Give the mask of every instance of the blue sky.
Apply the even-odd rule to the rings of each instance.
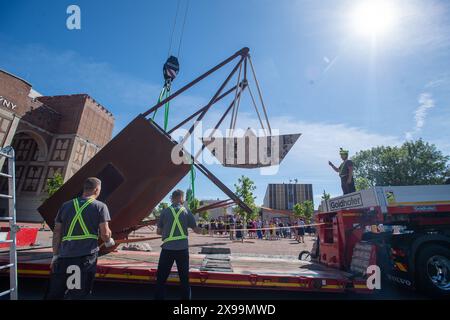
[[[244,46],[249,47],[267,106],[272,126],[284,133],[302,132],[302,136],[281,165],[276,175],[261,175],[259,170],[226,169],[214,164],[209,168],[231,188],[241,173],[250,176],[257,184],[257,203],[262,202],[267,183],[286,182],[295,178],[304,183],[313,183],[316,207],[323,189],[335,196],[340,193],[339,180],[327,164],[328,160],[339,163],[338,148],[342,146],[350,150],[350,154],[378,145],[393,145],[421,137],[435,144],[446,154],[450,153],[450,2],[429,0],[390,1],[395,9],[394,23],[374,41],[370,36],[359,33],[352,19],[354,8],[364,1],[335,0],[331,1],[191,0],[180,55],[181,71],[173,86],[176,89]],[[161,67],[167,57],[171,29],[178,1],[62,1],[12,1],[0,0],[0,67],[29,81],[37,91],[45,95],[87,93],[114,113],[116,120],[116,134],[134,117],[154,104],[162,84]],[[175,122],[207,102],[225,75],[226,69],[191,91],[172,104],[170,123]],[[224,198],[223,194],[199,173],[196,188],[198,198]],[[81,30],[67,30],[66,25],[66,9],[71,3],[81,7]],[[255,114],[245,99],[237,126],[258,128]],[[210,120],[217,116],[222,105],[210,113]],[[186,178],[178,186],[186,189],[189,183]],[[177,41],[179,34],[179,26],[174,34]],[[181,0],[181,7],[187,4]]]

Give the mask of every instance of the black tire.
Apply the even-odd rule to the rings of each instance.
[[[436,297],[446,297],[450,296],[450,249],[440,245],[434,244],[430,244],[419,251],[416,266],[416,276],[418,287],[423,293]],[[445,267],[440,269],[444,271],[440,276],[441,281],[435,277],[437,269],[436,265],[443,266]],[[435,281],[432,280],[433,276]]]
[[[311,253],[308,251],[301,251],[299,255],[298,259],[302,261],[311,261]]]

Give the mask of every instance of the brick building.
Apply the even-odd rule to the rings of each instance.
[[[0,147],[11,145],[15,148],[16,156],[16,179],[17,217],[19,221],[43,221],[36,209],[46,197],[46,181],[57,172],[61,174],[66,181],[89,160],[111,139],[114,122],[113,114],[86,94],[81,94],[54,96],[43,96],[33,89],[29,83],[5,71],[0,70]],[[6,202],[0,202],[0,215],[5,214]],[[3,194],[7,189],[6,181],[1,181],[0,186]]]
[[[303,202],[307,200],[313,201],[313,193],[312,184],[284,183],[278,184],[268,184],[264,198],[263,205],[263,210],[262,214],[265,219],[277,218],[281,220],[294,220],[293,210],[294,204]]]
[[[295,204],[303,202],[307,200],[313,201],[313,195],[312,184],[284,183],[280,184],[269,184],[266,190],[264,198],[264,206],[272,209],[285,210],[292,210]]]

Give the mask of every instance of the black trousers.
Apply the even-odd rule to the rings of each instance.
[[[341,184],[342,190],[344,195],[350,193],[355,192],[356,190],[354,182],[354,179],[352,179],[350,183],[347,183],[347,179],[345,176],[345,179],[341,179]]]
[[[189,253],[188,249],[182,250],[170,250],[162,249],[159,260],[157,272],[157,279],[155,297],[156,300],[163,300],[165,297],[165,284],[169,275],[174,262],[176,262],[179,277],[180,281],[181,291],[181,300],[191,300],[191,291],[189,283]]]
[[[48,300],[79,299],[85,299],[91,294],[96,272],[98,254],[95,253],[87,256],[68,258],[59,258],[53,265],[49,286],[46,295],[44,299]],[[75,278],[79,276],[79,281]],[[73,270],[78,270],[81,272],[75,271]]]

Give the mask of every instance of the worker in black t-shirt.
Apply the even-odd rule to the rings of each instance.
[[[342,190],[344,195],[349,193],[356,192],[354,181],[353,172],[353,162],[347,158],[349,153],[348,150],[344,150],[340,147],[340,156],[343,161],[339,167],[337,167],[329,161],[329,165],[338,173],[341,179],[341,184]]]

